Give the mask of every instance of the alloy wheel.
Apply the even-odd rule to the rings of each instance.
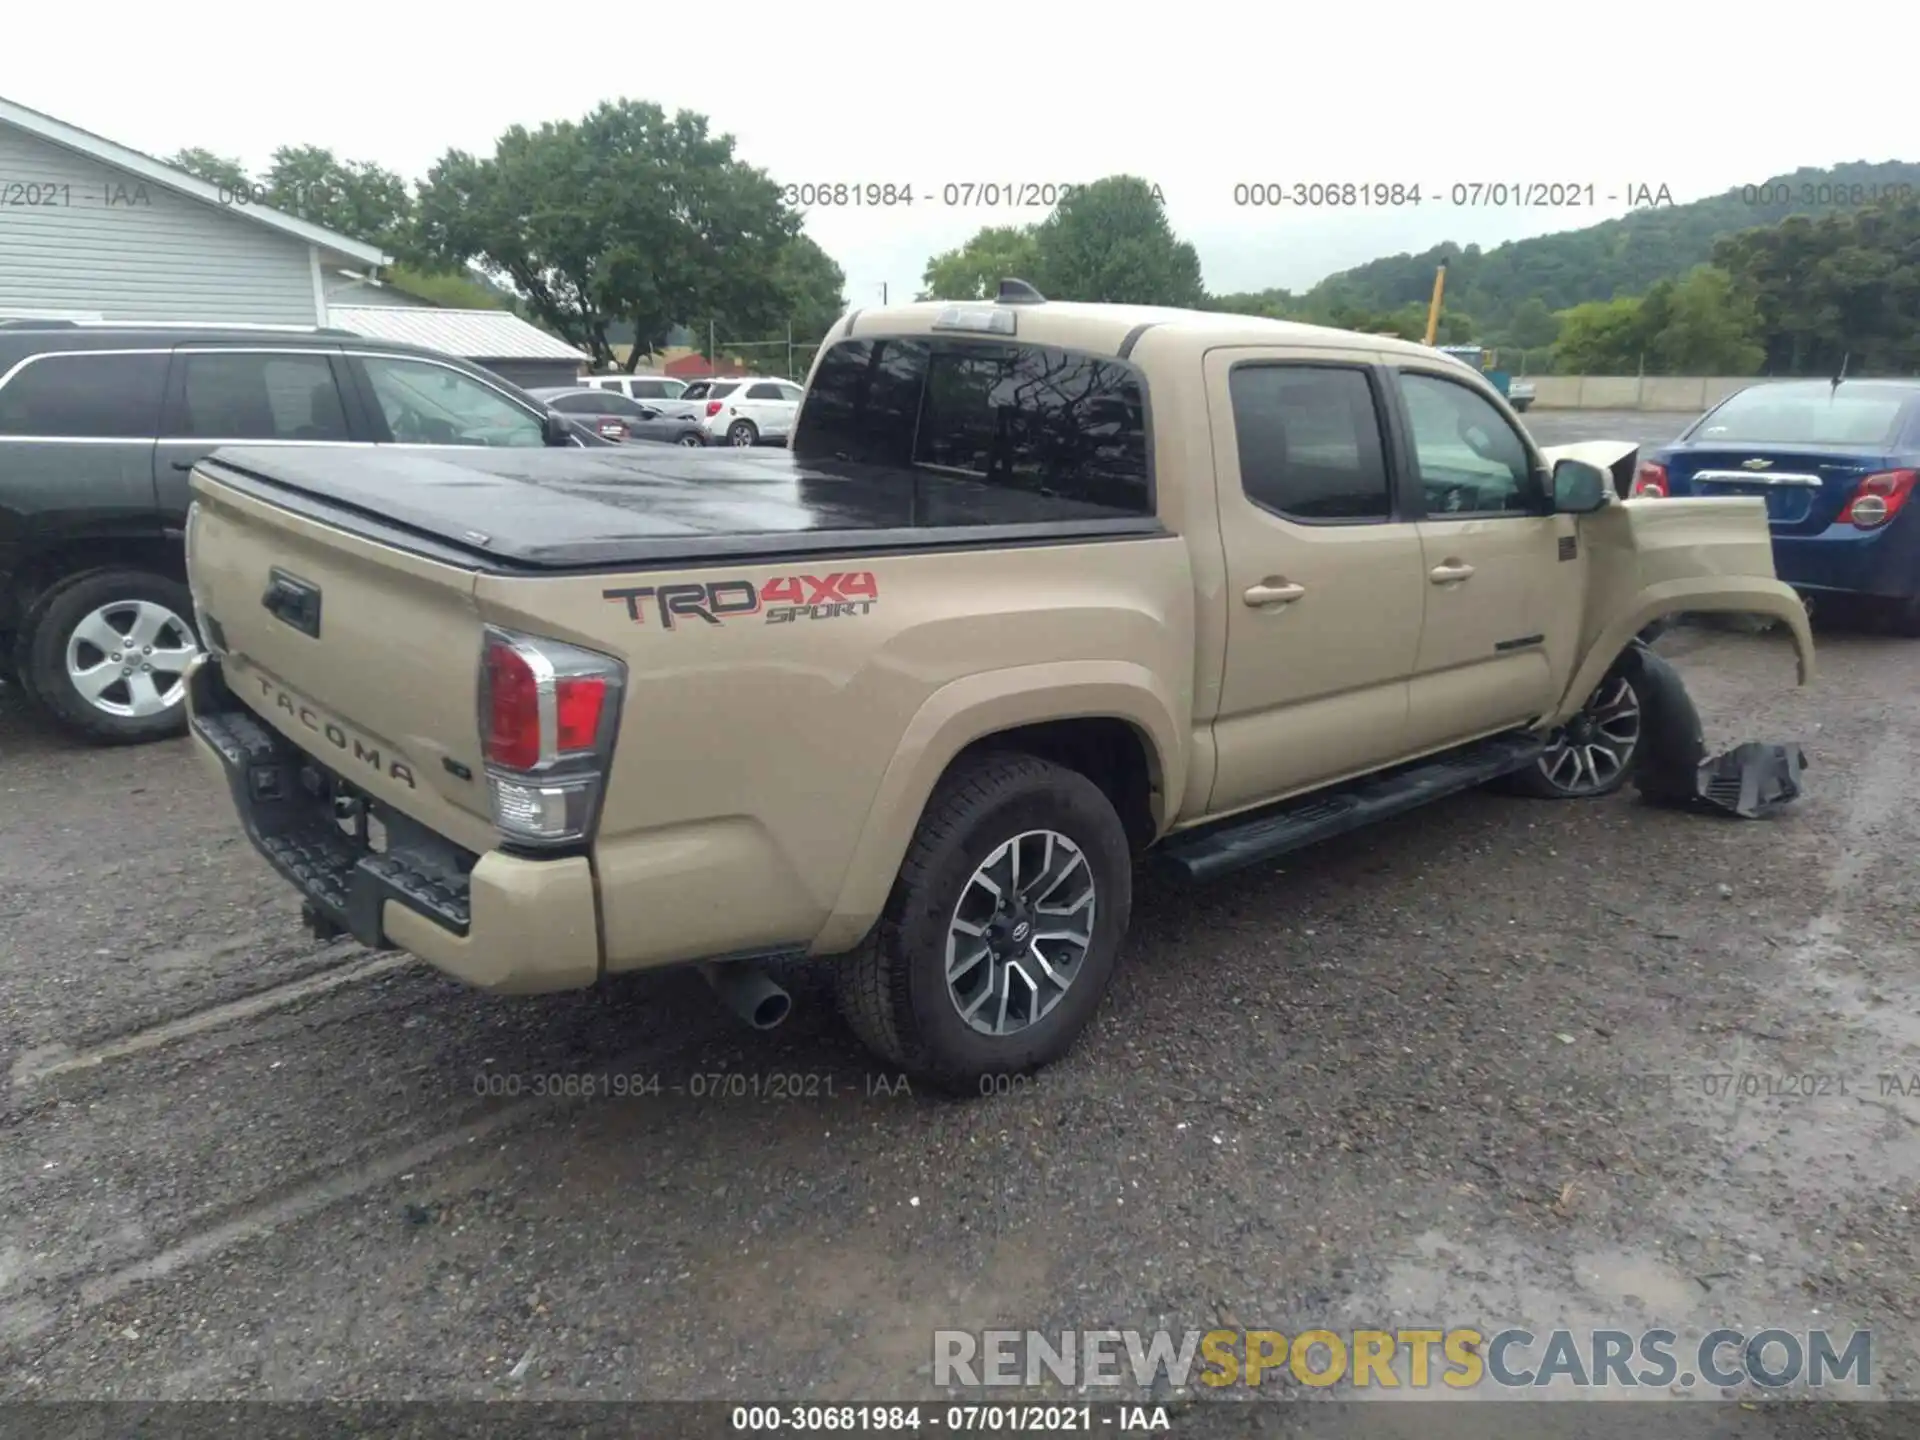
[[[1569,795],[1595,794],[1618,785],[1632,764],[1640,740],[1642,715],[1639,696],[1628,677],[1619,674],[1603,681],[1580,711],[1554,732],[1538,762],[1540,773],[1556,791]]]
[[[192,628],[168,607],[153,601],[135,599],[105,604],[84,617],[69,635],[65,658],[67,675],[77,693],[96,710],[121,718],[146,718],[170,709],[184,698],[186,668],[200,650]]]
[[[1091,946],[1097,911],[1096,884],[1086,855],[1072,840],[1054,830],[1031,830],[1003,842],[977,867],[963,889],[948,928],[944,968],[951,1000],[964,1021],[976,1032],[996,1037],[1009,1036],[1042,1020],[1060,1001],[1074,981]]]

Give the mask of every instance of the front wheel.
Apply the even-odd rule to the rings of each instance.
[[[1636,666],[1623,665],[1615,668],[1602,680],[1579,711],[1550,734],[1545,751],[1535,763],[1514,777],[1514,789],[1541,798],[1595,798],[1616,792],[1632,775],[1638,762],[1642,732],[1642,702]]]
[[[191,622],[192,602],[186,586],[159,574],[134,570],[106,570],[73,577],[48,592],[34,607],[21,661],[34,697],[63,727],[83,739],[100,744],[139,743],[177,735],[185,731],[185,670],[201,648]]]
[[[879,924],[860,950],[842,961],[836,977],[841,1011],[857,1035],[883,1060],[944,1090],[978,1094],[993,1078],[1027,1073],[1063,1057],[1093,1017],[1113,977],[1131,909],[1131,856],[1124,826],[1104,793],[1082,774],[1034,757],[1012,753],[986,756],[949,775],[928,804]]]

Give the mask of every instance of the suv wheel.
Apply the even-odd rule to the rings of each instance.
[[[757,443],[759,437],[757,427],[750,421],[742,419],[732,423],[726,433],[727,444],[737,447],[749,447]]]
[[[134,570],[111,570],[73,577],[46,593],[35,606],[22,647],[21,667],[34,697],[63,726],[83,739],[102,744],[138,743],[181,734],[186,726],[184,671],[201,648],[191,622],[192,602],[186,587],[162,575]]]
[[[1637,665],[1622,664],[1609,671],[1579,711],[1551,734],[1545,751],[1536,763],[1514,777],[1515,788],[1523,793],[1544,798],[1594,798],[1617,792],[1632,776],[1639,760],[1642,732],[1642,703]]]
[[[1089,1023],[1113,977],[1131,905],[1131,856],[1123,825],[1104,793],[1082,774],[1029,755],[988,755],[948,776],[928,804],[876,931],[836,971],[841,1010],[856,1033],[879,1057],[917,1077],[956,1093],[976,1093],[988,1077],[1028,1072],[1062,1057]]]

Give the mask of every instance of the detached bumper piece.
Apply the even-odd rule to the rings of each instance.
[[[1743,818],[1758,819],[1773,815],[1801,794],[1801,775],[1808,761],[1799,744],[1748,742],[1700,764],[1696,778],[1696,792],[1700,801]]]
[[[466,937],[471,921],[468,873],[477,858],[397,813],[380,807],[262,723],[240,710],[194,714],[192,728],[219,758],[244,827],[255,848],[304,896],[306,921],[317,932],[344,932],[369,949],[395,948],[383,929],[384,905],[395,901],[453,934]],[[385,831],[386,848],[374,848],[369,831],[374,822]]]

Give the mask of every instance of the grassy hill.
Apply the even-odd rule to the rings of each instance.
[[[1907,186],[1907,194],[1920,195],[1920,163],[1855,162],[1824,169],[1807,168],[1687,204],[1649,208],[1585,228],[1502,244],[1490,250],[1446,242],[1418,255],[1401,254],[1372,261],[1326,279],[1299,298],[1304,307],[1385,312],[1428,301],[1439,261],[1448,260],[1447,310],[1470,316],[1480,336],[1502,338],[1521,304],[1535,297],[1551,312],[1581,303],[1639,294],[1661,278],[1675,277],[1710,259],[1716,241],[1741,231],[1774,224],[1793,214],[1826,215],[1856,209]]]

